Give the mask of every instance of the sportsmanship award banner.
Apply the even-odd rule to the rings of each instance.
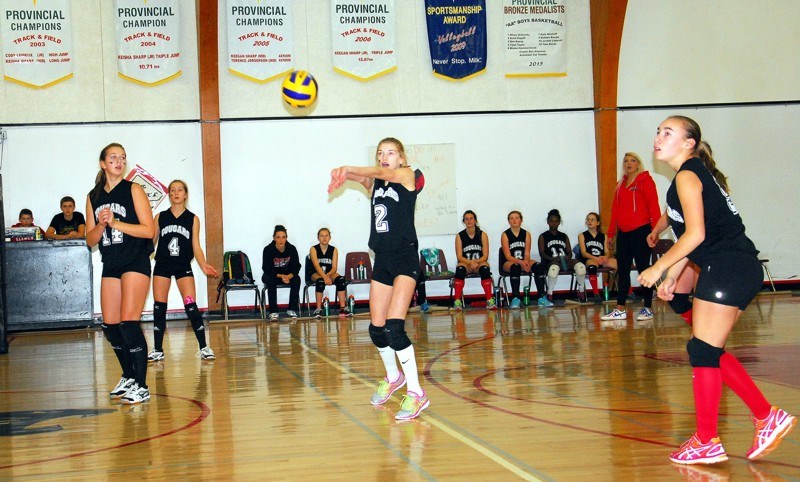
[[[397,67],[397,59],[395,46],[396,38],[396,18],[393,0],[331,0],[332,45],[334,70],[339,73],[361,81],[367,81],[394,71]]]
[[[227,0],[228,64],[230,72],[251,81],[262,83],[270,81],[292,69],[293,63],[293,15],[292,0]]]
[[[0,5],[0,30],[2,30],[2,55],[5,80],[33,88],[45,88],[72,77],[74,64],[72,49],[72,25],[70,0],[1,0]]]
[[[505,34],[506,38],[505,61],[505,77],[529,77],[566,76],[566,0],[503,0]]]
[[[425,0],[425,9],[432,64],[434,75],[450,80],[466,80],[485,71],[487,55],[486,9],[484,0]]]
[[[179,0],[114,0],[114,9],[116,32],[118,75],[127,80],[147,86],[153,86],[164,83],[181,75],[180,26]]]

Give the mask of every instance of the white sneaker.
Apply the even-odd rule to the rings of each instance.
[[[148,388],[143,388],[135,383],[121,399],[120,398],[121,403],[130,405],[134,404],[138,404],[150,400],[150,393]]]
[[[215,359],[215,355],[212,349],[208,346],[207,346],[203,348],[196,354],[196,357],[201,359],[202,360],[213,360]]]
[[[618,310],[619,309],[615,309],[607,314],[600,317],[600,319],[605,321],[616,320],[623,320],[627,319],[627,312]]]
[[[135,380],[132,378],[127,378],[123,376],[118,383],[112,390],[109,395],[110,398],[115,399],[119,398],[125,395],[130,388],[135,384]]]
[[[297,319],[298,318],[298,314],[294,311],[292,310],[288,310],[287,313],[287,315],[293,319]]]
[[[639,321],[643,321],[652,320],[654,317],[652,310],[649,308],[645,307],[640,310],[640,311],[637,317],[638,322]]]
[[[165,359],[165,355],[163,351],[158,351],[153,348],[149,353],[147,358],[148,362],[152,362],[161,361]]]
[[[277,313],[270,313],[269,317],[269,321],[278,321],[279,319],[279,314]]]

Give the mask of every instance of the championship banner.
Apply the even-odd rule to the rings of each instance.
[[[505,77],[545,77],[566,76],[566,0],[503,0],[504,23],[506,40],[505,59]]]
[[[125,179],[138,184],[143,188],[149,200],[152,212],[154,211],[163,199],[167,196],[168,188],[150,173],[137,164],[128,174]]]
[[[293,68],[293,0],[238,0],[227,0],[228,64],[230,72],[248,80],[260,83],[264,83],[281,76]]]
[[[485,0],[425,0],[425,9],[431,58],[434,75],[449,80],[466,80],[485,71],[487,59],[487,36]]]
[[[73,76],[74,61],[73,57],[72,22],[70,0],[0,0],[0,29],[2,33],[2,52],[4,75],[5,80],[33,88],[46,88]]]
[[[118,74],[122,78],[146,86],[155,86],[181,76],[180,29],[179,0],[114,0],[114,9],[116,33]]]
[[[396,70],[397,66],[396,41],[396,17],[393,0],[331,0],[331,20],[333,67],[336,72],[360,81],[368,81]]]

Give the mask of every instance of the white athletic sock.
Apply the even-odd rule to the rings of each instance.
[[[387,346],[382,348],[377,348],[382,360],[386,370],[387,374],[386,378],[390,382],[396,381],[400,374],[396,363],[395,352],[392,348]]]
[[[586,276],[585,274],[583,275],[576,275],[576,280],[579,293],[580,292],[584,292],[585,290],[585,282]]]
[[[554,278],[548,276],[547,279],[547,292],[548,296],[552,296],[554,289],[555,286],[557,282],[558,278],[557,276]]]
[[[405,349],[396,352],[402,366],[403,371],[405,375],[407,383],[407,391],[415,393],[417,395],[422,395],[423,391],[420,385],[414,349],[413,345],[411,345]]]

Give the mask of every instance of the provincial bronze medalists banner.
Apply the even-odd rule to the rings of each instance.
[[[4,76],[5,80],[33,88],[46,88],[73,76],[74,61],[73,57],[72,22],[70,0],[1,0],[0,5],[0,30],[2,30],[2,52]]]
[[[281,76],[293,68],[293,0],[227,0],[228,67],[230,72],[248,80],[260,83],[264,83]]]
[[[396,17],[393,0],[331,0],[331,21],[333,65],[335,71],[343,75],[362,81],[368,81],[394,71],[397,67],[396,40]]]
[[[114,0],[114,14],[116,35],[118,75],[122,78],[146,86],[155,86],[181,76],[180,27],[180,12],[178,0]]]
[[[566,34],[566,0],[503,0],[504,24],[506,41],[505,56],[505,77],[555,77],[567,75]]]
[[[425,0],[425,10],[431,59],[434,75],[449,80],[466,80],[485,71],[487,59],[487,36],[485,0]]]

